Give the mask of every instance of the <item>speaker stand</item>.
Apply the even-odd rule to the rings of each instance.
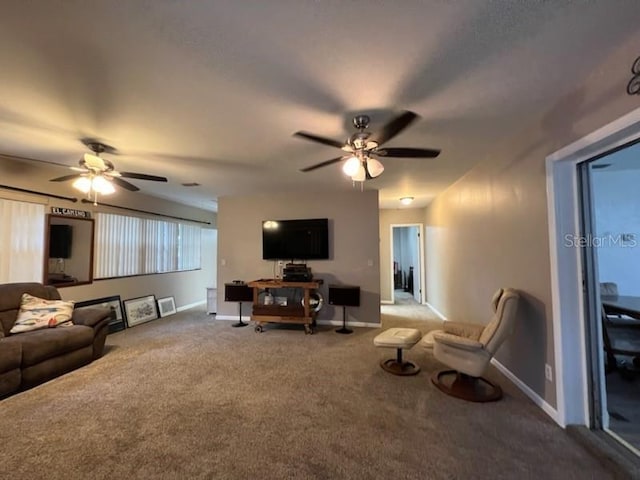
[[[239,321],[236,323],[232,324],[232,327],[243,327],[248,325],[248,323],[244,323],[242,320],[242,302],[238,302],[239,308]]]
[[[346,334],[350,334],[354,332],[350,329],[346,328],[346,306],[343,306],[343,325],[341,328],[334,330],[337,332],[335,333]]]

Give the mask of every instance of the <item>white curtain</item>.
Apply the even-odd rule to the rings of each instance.
[[[200,227],[159,220],[146,219],[112,214],[98,213],[96,217],[96,250],[94,254],[96,259],[95,278],[106,278],[167,272],[200,268]]]
[[[178,255],[178,270],[187,270],[196,269],[201,267],[201,228],[196,226],[180,224],[180,233]]]
[[[42,282],[43,278],[44,255],[45,209],[44,205],[24,202],[0,199],[0,283],[17,282]]]
[[[134,275],[142,273],[142,258],[141,231],[142,219],[134,217],[98,213],[96,217],[96,244],[94,254],[96,259],[95,278],[108,278]]]

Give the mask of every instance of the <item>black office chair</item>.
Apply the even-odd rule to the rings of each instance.
[[[608,325],[614,327],[621,326],[625,327],[628,326],[640,326],[638,320],[623,314],[607,312],[605,306],[605,316]],[[600,282],[600,296],[613,296],[617,297],[619,295],[618,286],[615,282]]]
[[[603,344],[605,353],[605,373],[610,373],[617,369],[623,378],[632,379],[640,372],[640,329],[632,327],[626,327],[622,325],[612,325],[603,305],[602,304],[601,309]]]

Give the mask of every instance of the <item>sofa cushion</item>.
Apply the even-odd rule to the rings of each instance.
[[[67,328],[59,328],[35,330],[4,338],[1,342],[16,342],[21,344],[22,348],[22,367],[33,365],[44,360],[91,345],[93,342],[93,329],[89,327],[77,325],[73,325]]]
[[[14,325],[9,332],[13,334],[20,333],[45,328],[60,326],[66,323],[70,325],[74,306],[74,302],[70,301],[54,300],[49,300],[36,297],[24,292],[22,299],[18,315]]]
[[[13,326],[17,317],[18,309],[19,304],[15,309],[3,311],[0,312],[0,330],[2,330],[4,336],[8,336],[10,334],[10,330]]]
[[[9,339],[4,338],[0,340],[0,374],[7,372],[20,367],[22,358],[22,353],[21,344],[19,343],[9,341]]]

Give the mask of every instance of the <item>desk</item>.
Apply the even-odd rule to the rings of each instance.
[[[640,320],[640,297],[631,296],[602,295],[601,300],[606,313],[612,315],[626,315],[635,319]]]
[[[640,358],[640,343],[638,337],[638,327],[640,327],[640,297],[632,296],[602,295],[601,298],[604,312],[603,321],[603,341],[604,347],[607,357],[606,367],[608,372],[620,366],[614,355],[633,356],[635,365],[636,358]],[[606,318],[610,315],[624,315],[632,318],[619,320]]]

